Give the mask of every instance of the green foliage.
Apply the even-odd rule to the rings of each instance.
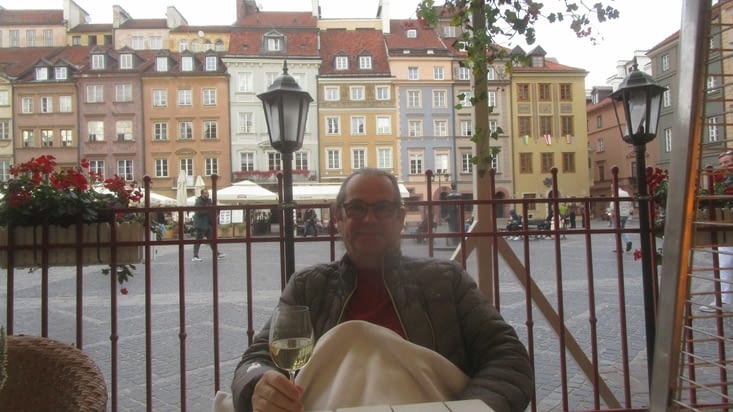
[[[136,266],[132,264],[122,264],[124,265],[119,265],[115,268],[110,266],[101,270],[102,274],[106,276],[111,274],[113,271],[117,278],[118,284],[122,285],[135,275],[132,271],[136,270]]]

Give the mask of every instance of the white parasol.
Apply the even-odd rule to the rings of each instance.
[[[201,191],[201,190],[205,188],[205,184],[203,179],[201,175],[197,175],[194,185],[194,196],[199,196]]]
[[[186,206],[187,198],[187,177],[182,170],[178,177],[176,190],[177,190],[176,202],[178,206]]]

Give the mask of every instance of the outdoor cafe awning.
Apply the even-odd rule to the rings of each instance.
[[[231,186],[221,189],[217,191],[217,202],[222,203],[247,204],[257,203],[264,204],[276,204],[278,201],[278,196],[274,193],[262,187],[255,183],[248,180],[243,180],[235,183]]]
[[[331,202],[335,201],[341,184],[321,184],[299,185],[293,185],[293,200],[303,202]],[[399,184],[400,192],[402,198],[407,198],[410,196],[408,190],[403,184]]]

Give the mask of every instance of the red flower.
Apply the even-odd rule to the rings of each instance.
[[[127,295],[128,293],[128,289],[126,288],[122,288],[121,287],[120,292],[123,295]]]
[[[642,257],[642,253],[640,249],[635,249],[633,255],[634,260],[636,261],[641,259]]]

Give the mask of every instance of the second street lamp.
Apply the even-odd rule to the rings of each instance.
[[[651,240],[652,232],[650,224],[649,199],[647,186],[645,158],[646,154],[646,144],[655,138],[659,120],[662,96],[666,88],[658,85],[650,76],[639,70],[635,59],[632,70],[611,96],[614,101],[614,110],[621,134],[624,141],[634,146],[636,158],[637,192],[638,196],[642,275],[645,315],[648,370],[651,374],[653,361],[655,334],[656,300],[651,258],[652,252]],[[619,114],[619,110],[623,110],[622,118]]]
[[[282,154],[283,174],[283,195],[281,200],[285,253],[285,275],[288,280],[294,271],[294,239],[292,165],[293,153],[302,147],[309,106],[313,100],[307,91],[302,90],[293,77],[288,74],[287,61],[283,62],[283,74],[276,78],[267,91],[256,96],[262,101],[271,145],[276,150]]]

